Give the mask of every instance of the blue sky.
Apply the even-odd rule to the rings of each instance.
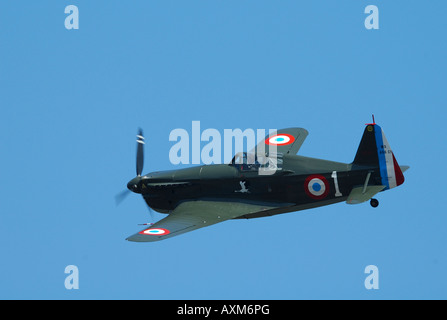
[[[380,0],[306,1],[131,1],[50,1],[8,1],[0,4],[0,144],[1,148],[0,169],[0,299],[443,299],[447,298],[446,255],[445,167],[446,149],[443,138],[446,115],[446,1],[384,1]],[[378,195],[380,207],[341,204],[261,219],[229,221],[157,243],[130,243],[124,239],[142,228],[136,224],[152,221],[142,198],[132,194],[117,208],[113,198],[135,174],[135,133],[142,126],[147,140],[144,172],[181,168],[169,163],[169,132],[180,127],[190,131],[192,121],[201,121],[201,129],[305,127],[310,133],[299,153],[308,156],[351,163],[363,131],[373,112],[386,135],[400,164],[411,166],[403,186]],[[379,8],[380,30],[366,30],[364,8],[371,3]],[[380,273],[380,290],[366,290],[364,268],[376,264]],[[65,7],[72,4],[79,7],[79,30],[64,29]],[[79,270],[79,290],[65,290],[65,266],[76,265]]]

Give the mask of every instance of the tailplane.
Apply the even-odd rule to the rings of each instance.
[[[374,123],[367,124],[353,163],[353,166],[367,166],[378,167],[380,170],[380,174],[383,186],[385,186],[384,190],[390,189],[402,185],[405,179],[401,169],[402,168],[404,172],[409,167],[405,166],[399,166],[387,140],[380,126]]]

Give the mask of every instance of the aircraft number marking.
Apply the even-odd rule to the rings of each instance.
[[[342,194],[339,189],[337,174],[337,172],[335,171],[333,171],[331,176],[334,180],[335,188],[335,196],[338,197],[342,196]]]

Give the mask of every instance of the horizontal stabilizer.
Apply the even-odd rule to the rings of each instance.
[[[359,187],[353,188],[346,202],[349,204],[357,204],[362,203],[371,199],[374,195],[383,190],[386,186],[380,185],[373,185],[375,186]]]
[[[406,171],[411,167],[409,166],[404,165],[400,166],[400,168],[402,172],[402,173]]]

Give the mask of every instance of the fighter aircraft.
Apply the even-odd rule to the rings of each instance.
[[[345,201],[349,204],[358,204],[370,200],[371,207],[377,207],[379,203],[374,197],[377,193],[400,186],[404,181],[403,173],[410,167],[399,166],[387,140],[380,126],[376,124],[373,117],[373,123],[367,123],[357,151],[352,163],[342,163],[296,155],[309,132],[302,128],[287,128],[268,135],[253,151],[237,153],[229,164],[205,165],[169,171],[153,172],[142,176],[144,157],[144,139],[142,130],[138,131],[137,139],[136,176],[126,185],[129,190],[142,196],[148,206],[158,212],[167,214],[166,217],[126,239],[137,242],[151,242],[165,239],[231,219],[247,219],[270,216],[328,205]]]

